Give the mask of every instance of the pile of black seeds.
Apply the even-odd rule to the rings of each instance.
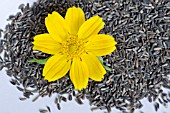
[[[168,76],[170,75],[170,4],[169,0],[88,0],[39,0],[30,7],[29,4],[19,6],[20,11],[15,15],[9,16],[10,24],[6,26],[4,33],[4,37],[0,39],[0,52],[3,53],[4,57],[0,59],[0,69],[5,68],[7,73],[11,78],[11,83],[17,87],[17,89],[23,92],[24,97],[20,98],[22,101],[28,98],[32,95],[38,92],[39,95],[32,100],[34,101],[40,97],[46,96],[50,96],[55,93],[59,93],[55,101],[57,108],[61,110],[60,103],[62,101],[72,100],[73,96],[75,97],[75,101],[80,104],[83,104],[82,99],[87,98],[91,105],[95,106],[92,111],[99,109],[106,109],[109,113],[112,107],[115,107],[125,113],[129,112],[133,113],[135,109],[139,109],[143,106],[140,99],[147,98],[149,102],[154,102],[156,112],[159,108],[159,104],[166,105],[170,100],[170,93],[165,93],[162,88],[170,89],[170,80]],[[89,80],[89,84],[86,90],[78,91],[74,91],[74,88],[68,76],[66,76],[61,79],[51,83],[49,83],[43,79],[42,74],[43,65],[40,65],[36,63],[30,63],[26,61],[34,58],[41,59],[49,57],[49,55],[36,51],[32,51],[32,46],[33,37],[38,34],[48,33],[44,24],[44,20],[47,15],[53,11],[57,11],[63,16],[65,15],[67,8],[73,6],[77,6],[82,8],[86,14],[86,18],[90,18],[92,16],[97,14],[102,17],[106,24],[104,29],[100,32],[110,34],[116,38],[114,39],[118,42],[116,51],[111,54],[104,57],[104,63],[112,69],[112,71],[107,73],[102,82],[97,82]],[[68,97],[63,96],[62,94],[68,94]]]

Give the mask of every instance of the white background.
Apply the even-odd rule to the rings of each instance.
[[[87,100],[82,101],[85,103],[83,105],[79,105],[73,101],[63,102],[61,104],[61,110],[59,111],[54,103],[54,98],[58,95],[53,95],[53,97],[52,98],[44,97],[46,98],[41,98],[35,102],[32,102],[32,98],[36,96],[37,95],[35,95],[28,100],[24,101],[20,101],[18,97],[22,97],[22,93],[17,90],[15,86],[11,85],[9,81],[11,79],[7,76],[6,75],[4,70],[0,72],[0,113],[39,113],[39,109],[42,108],[46,108],[47,104],[51,109],[51,113],[71,113],[69,112],[76,113],[91,113],[90,107]],[[8,22],[6,20],[10,14],[16,14],[16,13],[18,10],[18,6],[22,3],[31,3],[36,0],[0,0],[0,28],[4,29],[5,26]],[[142,102],[144,103],[144,107],[141,110],[145,112],[146,113],[155,113],[153,103],[148,103],[145,98]],[[168,109],[163,106],[159,106],[162,108],[158,110],[158,113],[170,113],[170,107],[168,107]],[[112,113],[119,113],[121,112],[114,109],[113,109]],[[98,110],[93,113],[101,113],[105,112],[103,111]],[[137,109],[135,113],[139,113],[141,111]]]

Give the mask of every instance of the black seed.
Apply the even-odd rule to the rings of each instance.
[[[61,110],[60,104],[58,102],[57,105],[58,110]]]
[[[42,113],[46,113],[49,112],[45,109],[39,109],[39,112]]]
[[[22,101],[28,99],[26,98],[20,97],[19,99]]]
[[[68,96],[68,100],[72,101],[70,100],[72,100],[72,95],[70,93]]]
[[[163,104],[162,100],[159,98],[158,97],[158,101],[162,104]]]
[[[75,101],[79,104],[81,104],[79,105],[83,104],[82,100],[79,98],[75,98]]]
[[[24,89],[18,86],[17,85],[17,89],[20,91],[24,91]]]
[[[55,104],[59,103],[58,98],[55,98]]]
[[[20,4],[18,8],[19,9],[23,9],[25,5],[24,4]]]
[[[152,102],[152,100],[151,96],[148,96],[148,101],[151,102]]]
[[[67,101],[66,97],[62,96],[61,95],[61,100],[65,102],[67,102]]]
[[[156,111],[158,111],[159,107],[159,104],[157,102],[154,104],[155,110]]]
[[[35,102],[40,96],[41,95],[37,95],[37,96],[33,98],[32,102]]]
[[[51,110],[49,106],[46,106],[49,112],[51,112]]]
[[[34,102],[39,97],[50,96],[56,93],[61,96],[56,97],[55,102],[60,110],[61,108],[59,103],[62,101],[66,101],[65,95],[69,94],[68,100],[72,100],[73,95],[78,104],[83,104],[80,99],[87,98],[92,106],[96,107],[101,110],[105,109],[109,112],[112,107],[114,107],[125,113],[133,112],[135,109],[143,107],[140,103],[141,100],[146,97],[149,102],[154,102],[158,99],[159,103],[166,106],[169,100],[167,93],[163,93],[162,87],[170,89],[170,81],[168,76],[170,75],[170,50],[170,41],[169,39],[170,35],[169,14],[170,2],[166,0],[161,0],[157,2],[152,0],[142,0],[144,1],[136,0],[89,0],[91,1],[83,0],[37,0],[30,8],[30,4],[21,4],[18,8],[22,10],[14,15],[10,15],[8,19],[12,22],[7,25],[3,31],[4,35],[0,39],[0,53],[4,53],[0,57],[0,70],[5,69],[8,76],[11,77],[11,84],[16,85],[26,98],[28,98],[32,95],[38,92],[38,96],[33,99]],[[68,8],[72,6],[77,6],[83,9],[87,18],[97,15],[103,18],[105,25],[104,29],[99,32],[101,33],[105,33],[113,36],[117,42],[116,50],[107,56],[103,56],[104,65],[109,66],[112,70],[111,72],[107,72],[102,81],[96,82],[90,79],[87,88],[81,91],[75,91],[72,83],[68,75],[68,74],[59,80],[52,82],[45,81],[42,75],[44,65],[40,65],[36,63],[26,62],[32,58],[43,59],[47,58],[51,55],[36,51],[31,50],[33,46],[32,42],[35,35],[39,34],[48,33],[44,21],[48,14],[57,11],[64,17]],[[159,107],[159,104],[154,104],[156,111]],[[157,97],[162,94],[160,99]],[[2,30],[0,30],[1,35]]]

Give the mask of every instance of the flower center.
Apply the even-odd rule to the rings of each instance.
[[[74,44],[69,46],[69,50],[71,53],[75,53],[78,49],[77,45]]]
[[[78,37],[74,35],[70,35],[66,41],[62,43],[63,48],[62,53],[67,55],[68,58],[71,59],[74,57],[78,57],[85,51],[84,48],[84,42],[82,40],[78,39]]]

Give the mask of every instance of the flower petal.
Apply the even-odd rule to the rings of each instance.
[[[54,11],[52,14],[48,14],[48,17],[45,18],[45,24],[49,33],[52,37],[53,39],[59,42],[61,42],[67,38],[68,36],[69,27],[68,26],[66,23],[66,22],[62,16],[57,12]]]
[[[85,22],[85,18],[83,10],[81,8],[71,7],[73,8],[69,8],[66,13],[65,20],[67,21],[68,25],[70,28],[70,34],[75,35],[77,35],[79,29],[81,25]]]
[[[100,35],[96,35],[92,38],[90,38],[90,39],[87,45],[86,44],[86,49],[90,52],[91,52],[97,56],[103,56],[109,54],[115,50],[116,48],[116,46],[115,46],[117,43],[112,36],[103,34],[98,34]]]
[[[44,79],[50,81],[48,82],[54,81],[61,78],[69,71],[71,63],[71,60],[68,61],[66,57],[66,56],[59,54],[55,54],[55,55],[49,58],[44,67],[43,72],[43,76],[46,78]]]
[[[61,44],[56,41],[52,38],[51,37],[49,34],[39,34],[41,35],[36,35],[34,38],[34,43],[33,41],[34,47],[33,45],[33,50],[38,50],[48,54],[55,54],[61,51],[62,47]]]
[[[79,58],[75,57],[77,58],[73,58],[73,61],[71,67],[70,74],[70,78],[74,85],[75,89],[82,90],[80,89],[86,88],[88,83],[89,73],[88,68],[85,62]]]
[[[82,57],[81,57],[84,62],[86,62],[86,63],[88,67],[89,73],[89,77],[94,80],[96,81],[100,81],[104,78],[104,74],[106,74],[106,70],[105,70],[100,62],[96,56],[95,56],[91,53],[86,53],[82,54]]]
[[[83,23],[78,32],[78,37],[82,39],[86,39],[93,35],[96,35],[104,26],[104,22],[103,22],[101,17],[97,16],[93,16],[95,17],[92,17]]]

